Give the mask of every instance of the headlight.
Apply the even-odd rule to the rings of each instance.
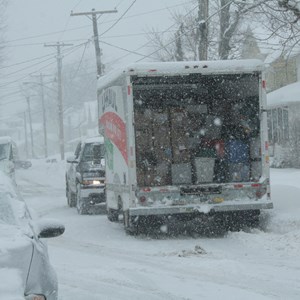
[[[105,181],[103,180],[87,180],[83,179],[82,182],[83,185],[104,185],[105,183]]]
[[[32,295],[34,294],[25,296],[25,299],[28,300],[46,300],[45,296],[41,295]]]

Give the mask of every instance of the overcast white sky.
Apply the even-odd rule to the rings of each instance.
[[[114,68],[119,64],[129,63],[138,60],[141,56],[131,54],[120,60],[117,60],[129,53],[116,48],[115,46],[129,50],[133,51],[137,49],[148,41],[145,36],[145,32],[152,28],[163,31],[173,24],[171,17],[171,12],[184,10],[184,7],[191,7],[196,6],[196,1],[184,0],[89,0],[10,0],[6,15],[6,23],[7,27],[5,48],[6,60],[0,71],[1,76],[0,91],[1,102],[8,102],[15,101],[14,107],[21,105],[16,99],[21,95],[14,95],[22,81],[28,81],[27,75],[34,72],[52,73],[56,72],[56,62],[55,58],[56,48],[44,47],[44,43],[52,44],[58,41],[72,44],[76,46],[86,42],[93,36],[92,21],[85,16],[70,17],[70,11],[78,12],[89,11],[93,8],[97,10],[108,10],[117,9],[118,13],[102,15],[98,22],[99,36],[108,29],[129,9],[123,18],[110,30],[99,39],[114,46],[101,43],[103,54],[102,59],[104,63],[111,63]],[[74,50],[71,54],[66,54],[63,61],[64,65],[71,63],[78,64],[84,52],[84,58],[94,62],[95,58],[93,43],[89,43],[85,51],[83,46],[67,50],[67,46],[63,48],[64,52]],[[145,47],[136,51],[145,55],[149,54],[149,48]],[[10,105],[5,107],[10,110]],[[4,107],[1,105],[2,113]],[[2,100],[4,95],[6,100]]]

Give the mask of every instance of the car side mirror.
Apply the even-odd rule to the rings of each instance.
[[[65,230],[65,226],[59,222],[55,221],[56,220],[44,219],[40,219],[42,220],[33,221],[32,220],[31,225],[35,233],[38,237],[39,238],[51,238],[59,236],[63,234]]]
[[[78,163],[78,161],[75,156],[71,156],[67,158],[67,163]]]
[[[104,168],[105,166],[105,159],[103,157],[101,160],[101,164]]]

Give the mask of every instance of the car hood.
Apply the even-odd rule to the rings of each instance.
[[[0,220],[0,269],[6,269],[8,274],[19,278],[21,281],[15,284],[22,285],[22,293],[24,293],[25,287],[26,282],[32,258],[33,251],[33,247],[31,239],[24,234],[21,229],[16,226],[3,224],[2,224]],[[1,291],[2,285],[0,285],[0,292],[1,296],[3,291]]]

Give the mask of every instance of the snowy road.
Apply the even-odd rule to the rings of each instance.
[[[225,299],[261,300],[272,299],[300,300],[300,170],[272,170],[272,195],[275,207],[268,216],[269,222],[264,231],[256,230],[249,232],[230,233],[221,238],[210,238],[186,236],[151,238],[143,236],[133,237],[126,235],[121,224],[110,223],[104,215],[79,216],[75,210],[67,207],[64,188],[64,167],[63,163],[51,164],[35,161],[32,168],[27,170],[18,170],[17,181],[24,198],[38,216],[58,219],[66,225],[66,233],[58,238],[49,240],[49,254],[59,278],[61,300],[138,299],[152,300]]]

